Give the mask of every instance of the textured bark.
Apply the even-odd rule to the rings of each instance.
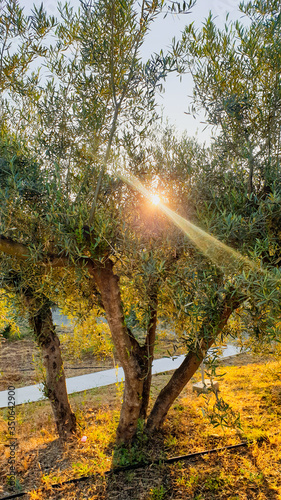
[[[231,314],[239,305],[240,301],[233,298],[226,298],[220,309],[219,319],[215,325],[208,325],[206,320],[202,327],[202,340],[200,348],[195,352],[189,352],[180,366],[174,373],[167,385],[162,390],[158,396],[147,421],[147,430],[150,432],[160,428],[166,416],[169,409],[175,400],[179,395],[187,383],[198,369],[204,358],[208,349],[209,349],[214,342],[217,336],[222,330],[227,323],[228,319]]]
[[[250,144],[248,144],[248,155],[249,171],[247,187],[247,191],[249,195],[252,193],[253,193],[253,183],[254,165],[254,158],[252,148]]]
[[[123,401],[116,438],[117,443],[127,442],[131,441],[135,434],[140,416],[144,378],[141,348],[133,335],[127,328],[125,324],[119,285],[119,278],[113,273],[113,263],[109,260],[103,265],[97,265],[93,266],[92,273],[100,291],[107,319],[118,358],[124,370],[125,378]]]
[[[152,364],[154,356],[154,350],[156,334],[157,318],[157,296],[156,291],[150,298],[150,319],[148,327],[148,331],[144,346],[142,347],[143,353],[143,359],[145,363],[145,376],[143,385],[142,402],[140,412],[140,418],[145,420],[147,415],[147,410],[149,402],[152,374]]]
[[[49,302],[47,299],[36,309],[36,302],[29,291],[25,296],[29,305],[30,318],[30,322],[34,330],[36,339],[41,349],[43,357],[43,361],[46,371],[45,392],[50,401],[52,408],[59,437],[63,440],[66,440],[76,432],[76,418],[71,409],[66,388],[66,383],[60,347],[60,342],[55,330],[52,319],[52,315]]]

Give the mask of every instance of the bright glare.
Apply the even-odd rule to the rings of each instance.
[[[153,203],[158,204],[163,212],[187,235],[204,254],[218,266],[231,272],[237,273],[239,263],[251,269],[256,268],[256,264],[240,254],[240,253],[218,240],[213,236],[207,233],[188,220],[182,217],[162,203],[158,195],[156,194],[152,195],[138,179],[133,174],[125,175],[124,174],[119,176],[123,181],[135,188],[146,197],[150,198]]]
[[[157,194],[153,194],[151,197],[152,202],[154,205],[158,205],[160,202],[160,198]]]

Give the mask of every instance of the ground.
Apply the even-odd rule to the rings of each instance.
[[[42,381],[42,368],[40,358],[40,352],[34,340],[29,338],[18,340],[2,340],[0,348],[0,391],[7,390],[7,387],[12,384],[17,388],[38,383]],[[84,354],[81,359],[67,355],[65,347],[62,343],[62,351],[65,367],[65,373],[67,378],[114,367],[113,357],[108,357],[102,360],[94,356],[89,352]]]
[[[0,391],[7,390],[7,387],[12,384],[17,388],[38,383],[42,381],[42,367],[40,359],[40,352],[35,341],[31,338],[26,338],[18,340],[14,338],[10,340],[2,339],[0,343]],[[61,346],[65,373],[67,378],[94,372],[106,369],[113,368],[118,362],[112,354],[102,358],[93,355],[91,351],[82,353],[81,358],[69,353],[66,346],[62,341]],[[170,345],[172,343],[171,338],[163,337],[159,341],[156,351],[155,359],[161,357],[169,352],[174,352]],[[239,357],[239,364],[246,364],[252,360],[252,356],[247,354],[241,354]],[[230,357],[226,360],[226,365],[237,364],[236,358]],[[71,328],[57,328],[58,333],[62,334]],[[176,354],[183,353],[177,349]]]
[[[245,354],[225,359],[218,370],[218,379],[220,384],[219,405],[215,406],[215,396],[199,397],[192,392],[192,383],[188,384],[171,409],[162,431],[152,438],[140,432],[136,442],[130,450],[115,450],[114,437],[118,420],[122,393],[122,384],[71,395],[70,401],[79,422],[79,435],[63,447],[56,437],[51,409],[48,400],[16,407],[17,434],[18,446],[16,455],[17,491],[31,492],[23,498],[38,499],[162,500],[170,499],[219,500],[281,500],[281,441],[280,432],[281,400],[281,363],[277,360]],[[13,342],[7,341],[2,346],[2,359],[19,377],[18,384],[32,383],[36,378],[31,370],[32,357],[37,350],[29,339]],[[231,451],[224,451],[192,460],[182,459],[173,464],[158,464],[113,474],[108,471],[115,465],[126,465],[145,460],[157,461],[162,458],[186,455],[201,450],[218,448],[247,441],[248,446]],[[0,494],[2,498],[16,491],[9,486],[9,445],[6,410],[0,410],[0,460]],[[65,364],[70,367],[67,376],[94,371],[81,366],[99,366],[87,353],[79,362],[80,370],[71,371],[71,367],[77,367],[76,360],[67,359]],[[170,373],[153,376],[152,401],[170,377]],[[60,485],[61,482],[86,476],[91,476],[71,485]],[[80,441],[82,436],[88,437],[85,442]],[[193,380],[200,377],[199,372]],[[108,358],[108,365],[113,362]]]

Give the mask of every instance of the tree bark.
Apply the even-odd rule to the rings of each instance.
[[[247,186],[247,191],[248,195],[251,195],[253,192],[253,185],[254,165],[254,158],[253,154],[252,147],[249,142],[247,143],[248,149],[248,155],[247,157],[249,166],[249,170]]]
[[[142,349],[133,335],[126,327],[123,313],[122,304],[119,286],[119,278],[113,273],[113,263],[108,259],[105,264],[94,264],[91,272],[100,291],[106,316],[111,332],[112,337],[118,358],[124,370],[125,378],[123,400],[116,438],[118,444],[131,441],[136,432],[141,409],[144,380],[144,368],[142,360],[143,355]]]
[[[150,297],[150,318],[148,327],[148,331],[145,342],[144,346],[142,347],[143,353],[143,359],[145,362],[145,377],[143,385],[142,402],[140,412],[140,418],[145,420],[147,416],[147,410],[149,402],[152,374],[152,364],[154,357],[154,350],[156,334],[157,318],[157,307],[158,303],[156,290]]]
[[[52,408],[59,437],[64,441],[66,440],[76,432],[76,418],[71,409],[66,388],[66,383],[60,347],[60,342],[53,323],[49,300],[45,298],[40,303],[29,290],[24,293],[29,309],[30,324],[32,325],[36,339],[41,349],[43,357],[43,361],[46,371],[45,392],[50,401]]]
[[[219,309],[219,316],[216,325],[210,324],[208,319],[205,320],[201,328],[201,345],[196,352],[189,352],[180,366],[174,373],[168,383],[161,391],[156,400],[147,422],[147,427],[148,433],[160,428],[166,416],[169,409],[184,387],[198,369],[204,358],[207,351],[214,342],[217,336],[222,330],[227,323],[229,317],[232,313],[240,304],[242,300],[232,297],[226,298]]]

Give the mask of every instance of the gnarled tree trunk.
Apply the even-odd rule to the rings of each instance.
[[[51,310],[49,300],[45,297],[41,300],[35,297],[31,291],[27,290],[25,293],[25,298],[27,302],[29,310],[29,317],[37,342],[41,349],[43,357],[43,361],[46,371],[45,392],[50,401],[52,408],[59,437],[63,440],[66,440],[76,432],[76,418],[70,406],[66,387],[66,383],[60,347],[60,342],[53,323]]]
[[[169,409],[184,387],[198,369],[204,358],[208,349],[210,348],[219,334],[227,323],[228,319],[231,314],[240,304],[242,299],[238,299],[230,296],[225,298],[222,304],[218,306],[217,320],[214,324],[210,323],[208,318],[204,321],[201,329],[202,337],[201,345],[196,352],[189,352],[180,366],[174,373],[168,383],[161,391],[156,400],[147,422],[147,430],[151,432],[159,428],[162,424],[166,416]]]
[[[144,369],[142,361],[142,349],[133,335],[126,326],[123,313],[122,304],[119,286],[119,278],[113,273],[113,263],[108,259],[104,265],[95,264],[91,272],[100,291],[107,319],[118,358],[124,370],[125,378],[123,400],[116,439],[117,443],[128,442],[133,438],[136,432],[142,404],[142,399],[144,380]]]
[[[103,304],[118,358],[124,370],[125,378],[123,401],[117,433],[117,444],[130,442],[135,435],[139,419],[145,420],[146,416],[151,382],[151,370],[156,329],[157,313],[157,294],[152,298],[150,322],[145,346],[140,345],[125,324],[119,285],[119,278],[113,273],[113,263],[108,259],[105,264],[94,263],[91,272],[100,291]],[[150,414],[147,423],[147,430],[152,431],[160,427],[171,405],[198,368],[205,356],[207,351],[226,324],[230,315],[242,303],[242,297],[237,298],[233,293],[223,299],[222,303],[216,305],[212,322],[207,316],[201,327],[200,346],[196,352],[189,352],[182,364],[174,373],[169,382],[160,393]]]
[[[150,395],[151,382],[152,378],[152,364],[154,357],[154,349],[156,336],[157,316],[157,294],[156,290],[150,295],[150,316],[147,335],[146,337],[144,346],[142,347],[143,355],[143,361],[145,365],[145,376],[143,386],[142,402],[140,412],[140,418],[144,420],[146,419]]]

